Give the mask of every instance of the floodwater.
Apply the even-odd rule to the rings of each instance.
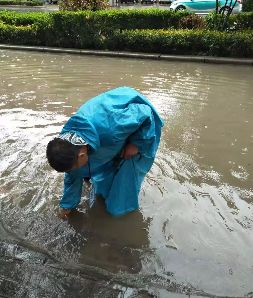
[[[253,67],[230,66],[128,59],[121,59],[1,50],[0,55],[0,258],[0,295],[10,297],[176,297],[202,296],[253,297],[253,97]],[[156,160],[144,183],[140,196],[140,210],[120,218],[113,218],[107,214],[99,201],[93,209],[87,211],[85,197],[79,208],[67,222],[57,218],[57,209],[62,190],[63,175],[50,170],[45,157],[46,143],[58,133],[67,119],[85,101],[103,91],[123,85],[134,87],[147,96],[165,120],[161,144]]]

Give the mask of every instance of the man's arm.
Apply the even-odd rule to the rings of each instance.
[[[83,178],[81,174],[75,173],[74,174],[70,173],[65,173],[64,180],[64,192],[60,202],[60,207],[59,216],[64,219],[68,216],[72,209],[75,209],[78,205],[80,201],[81,197],[83,182]]]

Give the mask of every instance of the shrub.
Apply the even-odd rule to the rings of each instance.
[[[36,23],[40,23],[49,22],[50,14],[41,12],[31,12],[27,13],[8,11],[0,11],[0,19],[3,23],[11,25],[22,26],[32,25]]]
[[[253,12],[249,12],[251,13],[242,13],[231,15],[229,17],[224,19],[225,15],[224,18],[222,15],[213,13],[208,15],[205,19],[205,26],[207,29],[214,30],[220,30],[233,31],[244,30],[253,29]]]
[[[0,20],[3,20],[7,24],[28,24],[39,23],[41,18],[42,19],[48,18],[49,14],[52,18],[58,18],[60,23],[61,19],[64,22],[68,19],[68,24],[71,25],[72,23],[83,22],[88,19],[90,23],[93,22],[93,26],[103,31],[110,32],[116,29],[160,29],[179,28],[179,23],[182,18],[191,14],[188,12],[174,12],[169,10],[149,9],[142,10],[136,9],[131,10],[127,9],[121,10],[112,9],[110,10],[103,10],[94,12],[90,11],[72,12],[62,12],[64,11],[53,13],[33,13],[5,12],[0,12]],[[64,14],[66,14],[66,18],[64,18]],[[64,23],[60,25],[66,26]]]
[[[94,16],[94,21],[99,24],[105,29],[122,29],[120,30],[129,29],[158,29],[179,28],[179,23],[182,17],[190,15],[190,13],[185,11],[181,12],[176,12],[168,10],[154,9],[147,9],[143,10],[137,9],[129,9],[119,10],[113,9],[111,10],[98,11]]]
[[[45,3],[41,0],[17,0],[19,1],[15,0],[0,0],[0,5],[18,5],[35,6],[41,6]]]
[[[253,10],[253,0],[243,0],[243,5],[242,7],[243,11],[248,12],[252,12]]]
[[[113,36],[108,41],[107,47],[112,50],[125,50],[145,52],[153,52],[167,54],[191,54],[204,55],[225,56],[248,57],[253,57],[253,32],[245,32],[229,33],[213,31],[195,30],[126,30],[121,32],[119,31],[115,32]]]
[[[179,14],[174,12],[168,11],[164,13],[156,10],[144,11],[113,11],[102,11],[94,12],[90,11],[68,12],[46,13],[28,13],[0,12],[0,42],[4,43],[37,45],[80,48],[89,49],[100,49],[123,50],[172,54],[191,54],[246,57],[252,57],[253,41],[253,23],[252,19],[253,13],[244,13],[230,17],[229,30],[241,30],[237,32],[222,32],[214,31],[218,23],[220,16],[210,15],[205,21],[205,26],[211,28],[212,31],[196,29],[192,30],[187,29],[183,30],[170,29],[173,25],[177,28],[180,26],[198,26],[199,19],[188,14]],[[134,26],[139,29],[131,30]],[[160,15],[164,16],[161,18],[157,17]],[[165,27],[165,30],[159,29]],[[146,17],[147,22],[144,21]]]
[[[90,11],[83,12],[79,11],[80,12],[62,12],[56,13],[51,15],[52,20],[52,24],[51,31],[49,37],[55,35],[54,39],[54,45],[67,47],[94,48],[99,48],[100,39],[101,31],[100,27],[94,23],[93,13]]]
[[[103,36],[103,34],[107,35],[115,30],[136,29],[155,29],[202,28],[204,21],[204,28],[212,30],[220,30],[224,22],[221,15],[211,14],[204,18],[201,18],[188,12],[176,12],[168,10],[150,9],[140,10],[136,9],[128,10],[103,10],[94,12],[90,11],[45,13],[33,12],[25,13],[0,11],[0,19],[6,24],[21,26],[43,23],[43,27],[45,22],[50,23],[53,27],[57,24],[57,29],[66,28],[63,30],[68,30],[67,26],[81,28],[79,27],[86,26],[89,22],[89,27],[94,27],[94,30],[99,30]],[[231,15],[228,19],[225,29],[228,30],[242,30],[253,29],[253,12],[248,13],[242,13],[235,15]]]
[[[0,22],[0,42],[6,43],[25,44],[29,45],[33,45],[35,40],[36,40],[36,33],[32,27],[30,26],[20,26],[6,25]]]
[[[26,1],[25,4],[27,6],[41,6],[45,3],[41,0],[33,0],[31,1]]]
[[[193,14],[186,16],[181,18],[179,22],[179,27],[183,29],[201,29],[205,27],[205,23],[203,17]]]
[[[250,13],[240,13],[237,15],[231,15],[230,18],[231,27],[235,29],[233,30],[238,30],[253,29],[253,12],[248,12]]]
[[[75,11],[84,10],[88,10],[95,11],[107,8],[109,7],[109,4],[107,0],[61,0],[59,7],[60,9],[61,10]]]

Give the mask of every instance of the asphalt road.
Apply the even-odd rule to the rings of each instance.
[[[30,11],[35,12],[49,12],[58,11],[59,9],[58,5],[52,5],[46,4],[42,6],[35,6],[33,7],[21,5],[3,5],[1,6],[0,4],[0,10],[2,10],[26,12]]]
[[[20,11],[34,11],[49,12],[58,11],[59,9],[58,5],[50,4],[46,4],[43,6],[32,7],[20,5],[12,5],[6,6],[8,5],[1,6],[0,4],[0,10]],[[168,4],[161,5],[153,4],[147,5],[149,4],[138,4],[132,5],[126,4],[122,4],[118,6],[114,6],[114,8],[125,9],[136,9],[134,8],[143,9],[152,8],[169,9],[170,5]]]
[[[21,5],[0,5],[0,11],[2,10],[26,12],[30,11],[35,12],[51,12],[58,11],[59,9],[58,5],[52,4],[46,4],[42,6],[35,6],[33,7]],[[141,9],[154,8],[165,9],[169,9],[171,5],[167,4],[160,5],[158,4],[133,4],[135,5],[129,4],[122,4],[118,6],[114,6],[113,8],[124,9],[137,9],[135,8]],[[207,15],[207,13],[196,13],[199,15],[203,16]]]
[[[22,11],[26,12],[31,11],[36,12],[51,12],[58,11],[59,9],[58,5],[54,4],[48,4],[47,2],[42,6],[37,6],[33,7],[21,5],[0,5],[0,11],[3,10],[18,11],[22,12]],[[120,0],[111,0],[111,2],[116,4],[111,8],[126,9],[144,9],[153,8],[166,9],[170,9],[170,5],[169,3],[165,4],[156,4],[158,3],[150,4],[142,4],[138,3],[134,4],[133,3],[125,4],[119,4],[115,2]],[[200,16],[204,16],[208,15],[208,12],[204,13],[200,13],[195,13]],[[169,0],[165,0],[163,1],[167,1]]]

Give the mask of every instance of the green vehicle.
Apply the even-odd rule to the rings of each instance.
[[[170,9],[175,11],[184,10],[197,13],[208,13],[216,10],[216,0],[177,0],[171,3]],[[235,3],[234,10],[233,8],[233,13],[239,13],[241,10],[241,0],[235,1],[237,0],[227,0],[229,1],[223,0],[219,0],[219,13],[225,12],[226,13],[230,11]]]

